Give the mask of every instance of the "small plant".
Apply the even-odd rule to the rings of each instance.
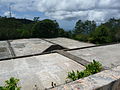
[[[78,73],[77,71],[77,79],[78,79],[89,76],[90,75],[92,74],[88,71],[86,70],[80,72]]]
[[[102,64],[97,61],[93,60],[93,62],[92,62],[86,66],[86,70],[93,74],[97,73],[101,71],[103,69]]]
[[[77,69],[77,72],[73,71],[72,72],[68,72],[68,77],[66,78],[68,78],[73,81],[74,81],[81,78],[86,77],[88,76],[99,72],[103,69],[102,64],[101,64],[97,61],[93,60],[93,62],[92,62],[86,66],[84,67],[87,68],[83,71],[78,71]]]
[[[20,80],[13,77],[9,78],[11,79],[5,81],[5,86],[0,86],[0,90],[20,90],[21,87],[18,87],[17,85],[19,81]]]
[[[74,81],[77,79],[76,74],[73,70],[72,72],[68,72],[68,78],[69,78]]]

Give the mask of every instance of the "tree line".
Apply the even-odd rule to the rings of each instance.
[[[68,32],[63,30],[64,29],[60,28],[58,23],[54,20],[47,19],[39,21],[40,20],[36,20],[39,18],[34,18],[34,20],[22,19],[10,18],[4,17],[0,17],[0,40],[14,39],[25,38],[53,38],[62,36],[60,37],[66,37],[68,36]]]
[[[96,22],[94,21],[87,21],[89,20],[82,22],[84,21],[79,20],[76,24],[73,34],[74,34],[73,38],[76,38],[74,39],[85,41],[94,43],[98,44],[111,43],[116,42],[120,42],[120,19],[115,19],[113,18],[104,23],[99,24],[101,25],[96,25]]]
[[[120,19],[117,19],[113,18],[104,23],[102,23],[99,25],[97,25],[95,21],[91,21],[87,20],[85,21],[79,20],[77,21],[75,26],[73,30],[67,31],[59,27],[59,25],[56,20],[44,19],[46,20],[39,20],[38,21],[39,17],[35,17],[34,20],[22,19],[10,18],[4,17],[0,17],[0,40],[14,39],[25,38],[49,38],[62,37],[66,37],[74,39],[81,41],[90,42],[98,44],[108,43],[119,42],[120,40]]]

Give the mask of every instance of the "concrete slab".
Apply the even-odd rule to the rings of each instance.
[[[36,56],[24,58],[14,59],[6,61],[1,61],[0,64],[0,86],[4,84],[4,81],[10,78],[11,77],[15,77],[20,79],[19,87],[20,86],[23,88],[20,90],[33,90],[34,86],[37,85],[37,86],[40,90],[44,90],[46,88],[50,88],[51,86],[51,82],[53,82],[57,84],[57,85],[65,83],[66,78],[69,71],[76,70],[80,70],[80,71],[85,69],[84,66],[83,66],[68,58],[56,53],[52,53],[54,54],[48,54]]]
[[[86,60],[90,62],[94,60],[101,62],[105,67],[110,67],[108,68],[114,67],[120,65],[120,44],[114,44],[112,45],[102,46],[90,48],[84,49],[75,50],[71,51],[68,51],[69,53],[81,58]]]
[[[8,45],[7,41],[0,41],[0,59],[8,58],[12,56],[10,51]]]
[[[69,49],[82,48],[83,47],[94,46],[94,44],[81,42],[74,40],[66,38],[53,38],[51,39],[45,39],[47,40],[54,43],[62,46]]]
[[[22,56],[36,54],[41,53],[52,45],[54,45],[41,39],[36,39],[38,38],[35,39],[21,39],[10,41],[12,47],[17,57],[18,56]]]

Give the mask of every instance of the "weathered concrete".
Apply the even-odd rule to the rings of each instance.
[[[9,47],[7,41],[0,41],[0,59],[12,57],[11,53],[9,49]]]
[[[58,85],[65,83],[66,78],[68,72],[74,70],[74,71],[78,70],[80,71],[85,69],[84,65],[88,64],[94,59],[101,62],[104,66],[105,67],[112,68],[118,66],[118,67],[111,70],[107,70],[91,76],[76,81],[53,89],[62,90],[71,90],[75,89],[90,90],[94,89],[101,90],[111,90],[109,89],[116,90],[120,90],[120,66],[117,65],[120,65],[120,44],[115,44],[106,46],[94,47],[93,48],[94,44],[85,43],[65,38],[56,38],[52,39],[23,39],[13,40],[9,42],[11,43],[4,41],[0,41],[0,59],[7,58],[9,58],[10,60],[7,59],[6,61],[0,61],[0,86],[3,85],[4,81],[10,78],[11,77],[15,77],[20,79],[21,80],[19,84],[21,87],[22,85],[22,90],[33,90],[34,86],[37,85],[37,87],[41,90],[45,89],[46,88],[50,88],[52,82],[56,83]],[[44,53],[42,52],[47,52],[53,50],[57,50],[55,49],[59,49],[61,50],[56,53],[54,51],[50,54],[46,54],[42,55],[39,55]],[[65,49],[65,51],[64,51],[60,49]],[[10,59],[12,56],[14,59]]]
[[[38,38],[34,39],[21,39],[10,41],[12,47],[16,55],[17,56],[21,56],[30,55],[34,54],[41,53],[52,45],[54,45],[41,39],[36,39]]]
[[[89,43],[81,42],[74,40],[66,38],[54,38],[50,39],[45,39],[47,40],[54,43],[62,46],[69,49],[81,48],[82,47],[94,46],[94,44]]]
[[[64,85],[59,86],[55,88],[49,89],[52,90],[120,90],[120,66],[119,66],[117,67],[116,67],[110,70],[106,70],[101,72],[94,75],[92,75],[88,77],[81,79],[75,81]]]
[[[57,84],[57,85],[65,83],[65,82],[67,75],[68,72],[74,70],[80,70],[80,71],[85,69],[84,66],[83,66],[68,58],[56,53],[52,53],[54,54],[48,54],[36,56],[24,58],[8,60],[6,61],[1,61],[0,64],[0,86],[4,84],[3,80],[4,81],[10,78],[11,77],[15,77],[20,79],[20,83],[18,84],[23,88],[20,90],[33,90],[35,84],[36,86],[37,84],[37,88],[38,86],[40,90],[42,90],[46,88],[50,88],[51,86],[51,82],[53,82]]]
[[[103,46],[90,48],[77,50],[69,51],[67,51],[71,54],[84,59],[90,62],[93,62],[91,61],[96,60],[100,62],[106,67],[112,68],[113,67],[120,65],[120,44],[112,44],[114,45]]]
[[[43,39],[34,38],[30,39],[24,39],[10,40],[6,41],[8,42],[4,41],[0,41],[1,42],[0,45],[2,51],[4,48],[4,52],[1,51],[0,55],[1,55],[0,59],[5,59],[13,57],[14,59],[14,57],[25,56],[44,53],[53,51],[54,50],[60,50],[67,49],[65,50],[70,49],[74,49],[82,47],[90,46],[94,46],[94,44],[86,43],[81,42],[66,38],[61,38],[47,39]]]

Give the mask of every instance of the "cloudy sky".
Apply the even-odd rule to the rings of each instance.
[[[104,22],[110,18],[114,17],[115,18],[120,18],[120,0],[0,0],[0,16],[8,16],[9,14],[9,5],[11,5],[12,11],[12,16],[20,18],[24,18],[33,19],[33,17],[38,16],[39,16],[41,20],[44,19],[48,18],[51,19],[56,20],[59,22],[60,26],[66,29],[72,29],[75,23],[78,19],[85,20],[94,20],[99,23],[102,22]]]

